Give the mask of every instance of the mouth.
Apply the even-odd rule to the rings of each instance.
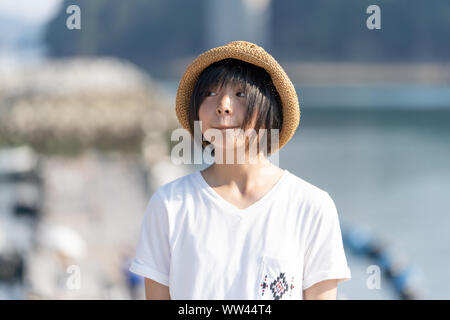
[[[218,126],[220,127],[215,127],[215,129],[223,130],[236,129],[240,127],[236,126]]]

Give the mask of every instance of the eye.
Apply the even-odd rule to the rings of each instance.
[[[236,95],[240,97],[245,97],[246,96],[244,92],[237,92],[237,94]]]
[[[206,93],[206,96],[212,96],[216,94],[215,92],[209,91]]]

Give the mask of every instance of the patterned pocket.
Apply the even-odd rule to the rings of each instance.
[[[301,299],[301,286],[298,284],[302,273],[301,272],[302,268],[300,263],[294,259],[278,258],[267,256],[262,256],[260,262],[261,264],[258,278],[257,299],[268,300],[288,300],[295,299],[293,300]]]

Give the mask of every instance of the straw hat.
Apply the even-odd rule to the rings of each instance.
[[[176,99],[176,114],[181,125],[193,135],[190,131],[189,120],[189,109],[191,96],[199,77],[203,70],[213,63],[228,58],[238,59],[255,65],[264,68],[269,74],[280,96],[282,104],[282,112],[283,116],[279,139],[279,150],[293,137],[300,120],[300,109],[297,95],[294,87],[284,70],[274,58],[261,47],[253,43],[245,41],[233,41],[224,46],[213,48],[199,55],[187,68],[179,83]]]

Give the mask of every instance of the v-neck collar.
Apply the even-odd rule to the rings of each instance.
[[[283,173],[274,186],[259,199],[255,202],[246,208],[241,209],[232,204],[226,200],[213,189],[206,181],[199,170],[194,173],[194,178],[197,182],[203,191],[207,193],[213,200],[217,201],[222,206],[226,208],[231,212],[240,216],[248,216],[250,212],[255,212],[269,200],[277,190],[289,174],[288,170],[285,168]]]

